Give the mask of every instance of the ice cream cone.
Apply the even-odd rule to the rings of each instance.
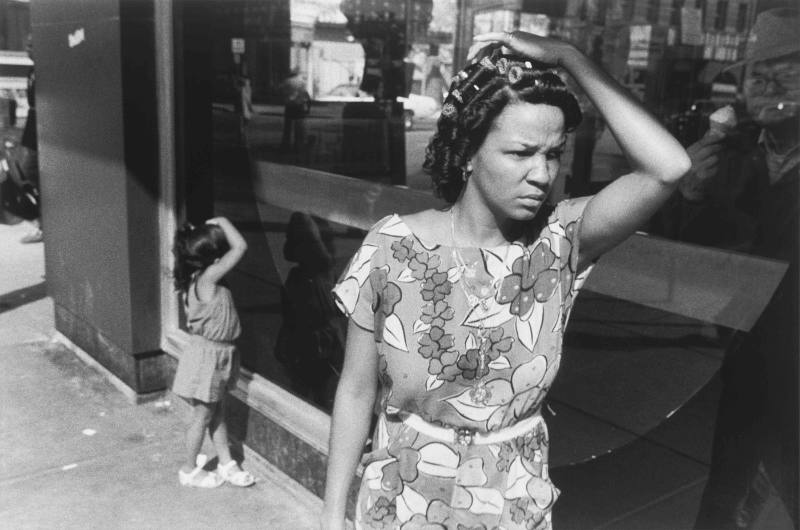
[[[723,138],[728,136],[734,132],[737,124],[736,114],[732,106],[728,105],[716,110],[709,118],[709,129],[707,133],[708,136],[719,138]]]

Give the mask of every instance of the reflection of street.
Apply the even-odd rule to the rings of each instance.
[[[248,125],[247,137],[251,154],[258,159],[275,159],[280,150],[283,122],[283,105],[255,105],[253,117]],[[430,178],[422,169],[427,144],[435,129],[435,120],[417,119],[412,130],[405,131],[406,185],[412,189],[431,190]],[[306,118],[306,129],[313,132],[313,145],[307,147],[317,149],[316,161],[324,163],[324,158],[319,152],[335,148],[330,145],[340,139],[341,121],[341,106],[315,104]],[[236,143],[235,115],[231,106],[215,105],[215,136],[224,142]]]

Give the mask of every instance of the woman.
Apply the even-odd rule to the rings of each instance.
[[[518,31],[479,37],[491,44],[477,61],[455,77],[424,162],[439,193],[452,207],[386,218],[372,228],[333,293],[350,318],[344,366],[333,412],[323,528],[342,528],[349,485],[367,437],[373,406],[379,396],[379,416],[372,442],[374,450],[362,460],[365,468],[356,509],[357,528],[414,528],[430,525],[442,528],[550,528],[551,508],[559,493],[548,477],[548,434],[539,410],[559,367],[563,331],[572,303],[594,260],[632,234],[666,200],[691,164],[680,144],[621,87],[570,44]],[[551,209],[545,203],[558,170],[566,133],[576,127],[581,117],[576,100],[548,64],[567,69],[597,107],[629,159],[632,169],[593,197],[564,202]],[[500,44],[515,54],[503,57]]]

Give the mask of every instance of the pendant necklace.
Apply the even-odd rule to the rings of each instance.
[[[471,309],[479,304],[483,311],[488,311],[490,298],[495,295],[495,289],[483,288],[476,295],[476,289],[467,279],[467,270],[475,271],[475,268],[467,265],[456,243],[455,234],[454,207],[450,208],[450,220],[452,251],[454,260],[462,272],[457,282],[460,286]],[[472,390],[469,395],[474,404],[486,406],[490,397],[490,392],[486,387],[484,379],[486,368],[486,359],[489,346],[488,332],[485,328],[483,320],[479,320],[478,330],[478,365]]]

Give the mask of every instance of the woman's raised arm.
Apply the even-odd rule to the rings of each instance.
[[[601,114],[626,156],[632,169],[631,173],[619,177],[591,199],[584,212],[581,233],[581,263],[587,263],[623,241],[651,217],[671,194],[679,181],[691,169],[690,159],[681,145],[630,93],[575,47],[565,42],[517,31],[512,33],[493,33],[480,36],[475,40],[500,42],[517,53],[541,61],[560,66],[569,72],[581,87]]]

